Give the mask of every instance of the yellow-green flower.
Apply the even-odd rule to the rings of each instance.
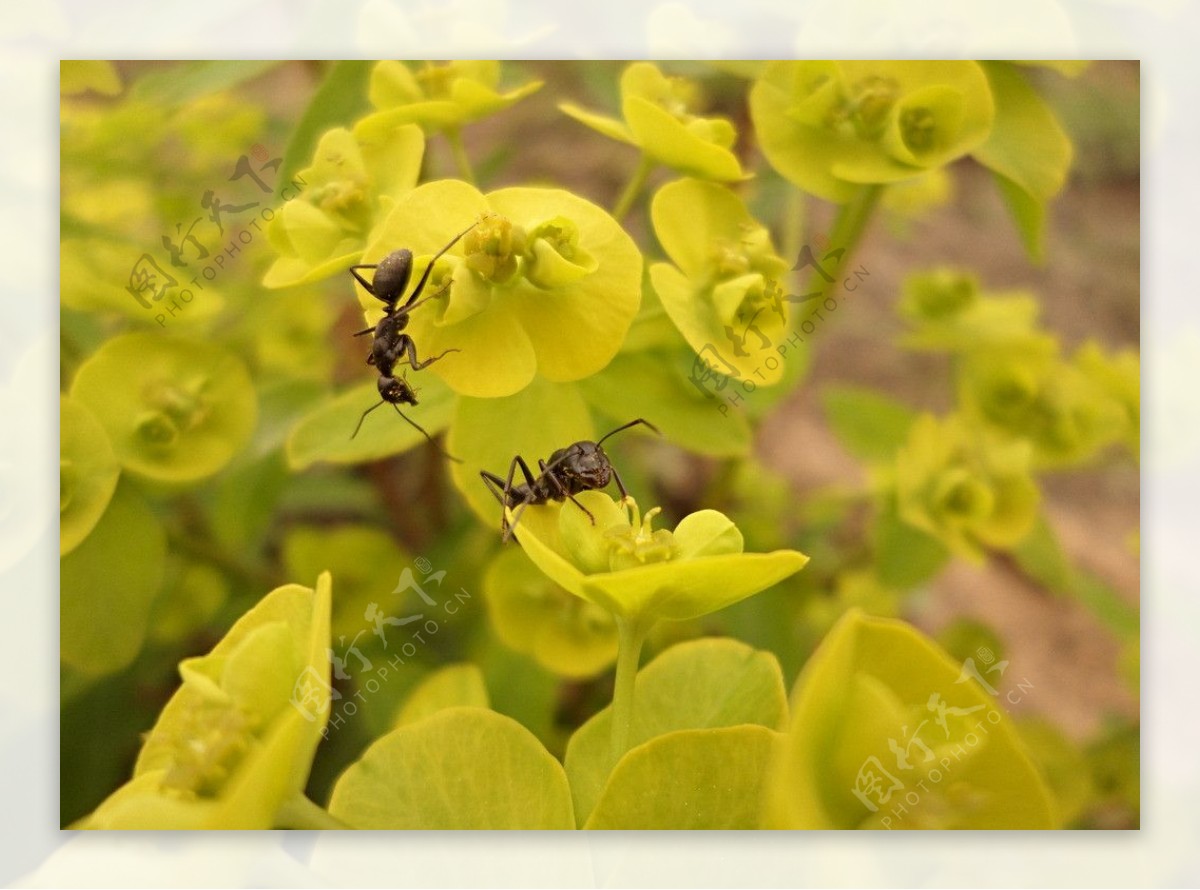
[[[1135,459],[1140,456],[1140,358],[1135,350],[1128,349],[1112,354],[1106,354],[1096,342],[1088,342],[1081,347],[1075,355],[1074,362],[1079,369],[1120,407],[1124,421],[1123,440]]]
[[[149,479],[167,482],[189,482],[212,475],[226,465],[247,443],[257,423],[257,398],[246,366],[231,353],[205,342],[145,332],[121,335],[108,341],[79,367],[71,388],[71,398],[88,408],[106,431],[116,457],[125,469]]]
[[[956,553],[974,561],[981,561],[985,548],[1006,548],[1014,545],[1030,532],[1036,519],[1040,493],[1030,474],[1031,449],[1027,442],[996,442],[955,415],[941,420],[924,414],[912,425],[907,442],[895,456],[894,482],[900,518],[940,540]]]
[[[500,92],[501,62],[482,60],[453,61],[446,63],[426,63],[414,71],[400,61],[386,60],[378,63],[372,71],[368,97],[377,111],[362,120],[360,126],[366,133],[383,134],[400,124],[417,124],[427,131],[451,131],[505,109],[539,89],[543,82],[534,81],[507,92]]]
[[[943,267],[910,276],[905,280],[901,298],[898,304],[899,313],[915,323],[940,321],[957,316],[977,303],[980,297],[980,286],[976,275],[966,271],[947,267]]]
[[[651,202],[651,215],[657,237],[674,265],[661,262],[650,267],[650,279],[668,315],[698,356],[715,352],[739,376],[765,385],[776,382],[783,375],[783,362],[765,362],[768,357],[777,357],[777,347],[787,333],[791,307],[783,280],[788,264],[776,254],[767,229],[755,219],[731,190],[718,184],[689,179],[663,185]]]
[[[560,103],[559,108],[566,114],[608,137],[638,147],[646,158],[685,174],[711,180],[730,181],[744,178],[739,162],[731,150],[736,139],[736,129],[724,118],[699,116],[696,112],[700,103],[699,87],[687,78],[665,76],[652,62],[636,62],[625,69],[620,84],[623,121],[585,110],[571,103]]]
[[[1088,460],[1131,429],[1131,410],[1137,410],[1127,394],[1119,396],[1119,377],[1108,378],[1118,389],[1107,391],[1099,375],[1105,373],[1096,363],[1097,352],[1083,352],[1074,364],[1059,357],[1057,343],[1050,338],[1018,342],[996,348],[983,348],[963,356],[959,374],[959,395],[968,412],[1011,437],[1027,440],[1033,445],[1035,463],[1042,466],[1072,465]]]
[[[424,152],[424,137],[419,127],[397,124],[367,128],[361,122],[351,131],[341,127],[326,132],[320,139],[311,166],[299,172],[295,178],[303,183],[302,193],[282,206],[267,228],[269,238],[279,257],[264,276],[264,286],[275,288],[307,283],[337,274],[360,260],[370,231],[392,209],[398,198],[416,186]]]
[[[105,511],[116,488],[121,469],[105,430],[89,410],[77,402],[65,396],[60,398],[60,556],[70,552],[91,533]]]
[[[830,632],[802,671],[792,694],[789,729],[766,784],[768,800],[764,827],[799,829],[1051,829],[1059,823],[1051,796],[1010,720],[983,682],[995,689],[999,676],[986,674],[984,664],[958,664],[914,628],[898,620],[870,617],[852,608]]]
[[[538,375],[557,383],[590,377],[609,363],[618,350],[641,302],[642,257],[635,243],[604,210],[564,190],[541,188],[506,188],[484,195],[462,181],[446,180],[423,185],[405,196],[372,235],[362,261],[375,262],[402,246],[414,252],[414,279],[419,277],[432,257],[454,236],[475,222],[475,227],[438,261],[422,295],[442,297],[413,313],[408,330],[421,350],[420,359],[456,349],[427,368],[461,395],[491,398],[511,395],[525,388]],[[379,318],[383,304],[360,289],[359,298],[370,324]]]
[[[100,829],[262,829],[275,827],[281,808],[303,793],[314,753],[330,711],[329,665],[331,582],[328,574],[321,575],[314,590],[294,584],[278,588],[242,617],[208,655],[184,660],[179,666],[183,683],[166,705],[144,742],[130,781],[114,792],[77,827]]]
[[[944,351],[966,356],[984,349],[1009,349],[1042,352],[1057,350],[1057,342],[1054,337],[1039,330],[1037,326],[1041,305],[1033,294],[1021,290],[985,297],[975,291],[973,279],[960,273],[946,271],[910,280],[898,309],[914,327],[901,341],[910,348],[933,351]]]
[[[890,183],[910,179],[947,164],[982,145],[992,129],[994,106],[986,75],[980,64],[970,61],[781,61],[768,64],[751,90],[750,111],[766,158],[782,175],[805,190],[824,199],[840,203],[850,200],[861,185]]]
[[[526,554],[546,574],[570,593],[596,604],[619,619],[645,625],[656,619],[685,620],[708,614],[764,590],[802,569],[809,557],[794,550],[781,550],[770,553],[743,553],[743,537],[732,521],[716,510],[701,510],[682,519],[673,530],[653,528],[660,507],[641,515],[632,497],[623,504],[600,492],[584,492],[576,497],[592,514],[594,523],[573,503],[529,507],[522,512],[515,532]]]
[[[601,607],[572,595],[540,571],[520,549],[510,549],[498,555],[485,573],[483,588],[493,628],[504,644],[531,657],[547,670],[564,677],[583,678],[594,676],[610,666],[617,657],[617,630],[612,616]]]

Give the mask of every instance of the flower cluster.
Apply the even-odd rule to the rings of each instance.
[[[620,82],[622,121],[582,109],[574,103],[560,103],[560,110],[607,137],[637,147],[648,161],[663,165],[686,175],[718,181],[732,181],[745,178],[739,163],[732,150],[737,131],[729,121],[718,117],[705,117],[696,113],[701,104],[698,85],[687,78],[665,76],[652,62],[638,62],[626,67]]]

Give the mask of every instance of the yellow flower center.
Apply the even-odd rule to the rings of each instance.
[[[168,736],[158,735],[152,740],[168,747],[170,762],[163,779],[162,788],[187,798],[216,796],[224,782],[236,767],[252,740],[250,721],[242,711],[230,707],[208,706],[190,710],[181,715],[182,726]]]
[[[678,550],[672,532],[665,529],[653,530],[653,521],[662,511],[662,507],[655,507],[640,516],[637,504],[631,497],[625,500],[630,512],[630,524],[626,527],[620,526],[607,530],[606,541],[610,551],[610,567],[614,571],[652,563],[670,561]]]
[[[495,283],[508,282],[518,271],[520,257],[525,251],[528,238],[524,229],[507,218],[493,214],[482,221],[464,237],[463,242],[467,266],[482,277]]]

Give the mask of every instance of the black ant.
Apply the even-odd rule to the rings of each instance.
[[[615,481],[623,499],[628,496],[620,476],[601,446],[606,439],[619,432],[637,425],[643,425],[661,435],[657,427],[640,417],[611,431],[596,442],[581,441],[553,452],[548,460],[538,460],[540,475],[535,478],[522,456],[515,456],[510,463],[507,480],[485,470],[480,471],[481,478],[503,507],[501,527],[503,538],[507,542],[525,506],[544,504],[548,501],[570,499],[595,523],[595,516],[574,497],[579,492],[604,489],[611,481]],[[525,477],[525,482],[514,486],[513,481],[518,466]],[[507,515],[507,509],[515,510],[510,524]]]
[[[416,393],[404,377],[395,377],[395,365],[405,362],[415,370],[420,370],[449,353],[460,351],[452,348],[423,361],[418,361],[414,341],[404,330],[408,323],[410,313],[423,303],[442,295],[446,288],[423,299],[419,299],[438,259],[477,225],[478,221],[450,240],[429,262],[412,293],[404,303],[400,302],[411,278],[414,254],[405,247],[391,252],[379,264],[362,264],[351,266],[348,270],[367,292],[385,304],[385,313],[374,326],[358,332],[353,336],[373,335],[372,348],[366,362],[379,370],[378,389],[382,401],[363,412],[351,438],[355,438],[368,414],[385,403],[391,404],[399,415],[431,441],[429,434],[400,410],[399,404],[417,405]],[[359,269],[374,269],[370,283],[359,273]]]

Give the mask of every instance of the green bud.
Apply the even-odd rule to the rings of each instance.
[[[582,247],[579,240],[579,230],[575,223],[565,217],[559,216],[537,226],[530,232],[527,277],[535,286],[548,289],[570,285],[594,272],[598,266],[597,260]]]

